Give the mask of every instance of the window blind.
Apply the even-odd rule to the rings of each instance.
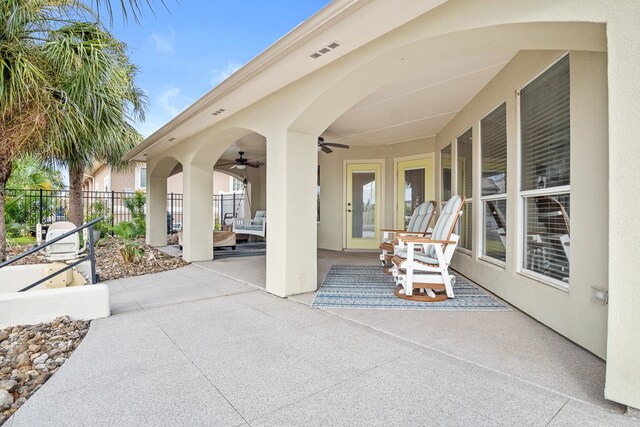
[[[451,169],[452,165],[451,161],[452,153],[451,148],[451,144],[449,144],[441,150],[441,199],[444,203],[451,198]]]
[[[506,120],[506,104],[503,104],[481,120],[481,148],[482,170],[482,196],[506,193],[507,175],[507,143]]]
[[[473,161],[472,134],[472,129],[468,129],[464,134],[457,138],[458,175],[458,194],[463,195],[468,199],[472,198],[473,179],[473,175],[472,171]]]
[[[570,193],[548,196],[533,196],[525,197],[525,225],[527,244],[525,263],[525,268],[532,271],[565,283],[569,282],[570,226],[569,212],[570,202]]]
[[[493,196],[483,201],[482,209],[483,215],[483,239],[482,252],[483,256],[505,262],[506,258],[506,242],[507,228],[506,224],[507,208],[506,188],[507,182],[507,143],[506,120],[506,105],[504,103],[481,120],[480,128],[481,138],[481,160],[482,180],[481,184],[483,197]]]
[[[473,146],[472,142],[473,138],[472,129],[470,129],[456,139],[457,147],[457,187],[458,191],[457,194],[465,196],[467,200],[462,208],[463,214],[459,221],[458,227],[460,236],[459,247],[469,250],[472,250],[472,240],[473,236],[472,231],[472,201],[471,203],[473,184]]]
[[[566,56],[522,90],[520,94],[521,118],[522,162],[522,190],[530,190],[556,187],[570,184],[570,72],[569,56]]]

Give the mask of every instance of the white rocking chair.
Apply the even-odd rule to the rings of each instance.
[[[382,229],[383,237],[383,242],[378,246],[382,251],[380,259],[384,267],[389,267],[393,256],[397,252],[398,244],[398,238],[410,236],[424,237],[431,234],[432,229],[428,228],[436,212],[437,201],[430,201],[421,204],[415,209],[405,230]]]
[[[445,205],[437,221],[430,238],[418,237],[399,237],[399,244],[400,249],[392,259],[393,266],[391,272],[397,285],[394,294],[400,298],[430,302],[440,301],[455,297],[453,289],[455,277],[448,273],[448,268],[460,237],[452,232],[462,212],[464,198],[455,194]]]

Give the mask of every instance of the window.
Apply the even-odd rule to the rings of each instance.
[[[145,189],[146,187],[146,178],[147,180],[146,173],[146,166],[141,166],[139,169],[139,180],[140,186],[139,184],[140,189]]]
[[[568,54],[560,60],[540,76],[520,91],[521,131],[521,196],[524,214],[523,265],[525,271],[565,287],[569,283],[570,212],[570,62]]]
[[[472,129],[470,129],[456,139],[457,147],[457,163],[458,167],[457,174],[458,178],[457,180],[458,194],[466,198],[462,211],[463,213],[460,219],[459,226],[460,238],[459,247],[471,251],[472,247],[472,200],[473,178],[473,158]]]
[[[240,194],[243,190],[243,182],[239,180],[234,177],[230,177],[231,181],[231,185],[233,193],[234,192],[240,192]]]
[[[481,160],[481,198],[483,214],[482,231],[482,246],[481,257],[486,257],[504,262],[506,258],[506,224],[507,200],[506,196],[507,174],[507,143],[506,120],[506,104],[502,104],[482,120],[480,124]]]
[[[449,144],[441,150],[441,200],[443,203],[447,201],[451,198],[452,181],[451,177],[452,163],[451,161],[452,157],[452,151],[451,144]]]

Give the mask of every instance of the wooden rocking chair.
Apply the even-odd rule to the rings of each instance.
[[[453,233],[457,222],[462,213],[462,209],[465,198],[455,194],[445,205],[437,221],[430,238],[420,237],[402,237],[398,238],[400,249],[392,259],[393,266],[391,271],[397,285],[394,294],[401,298],[420,301],[433,302],[455,297],[453,290],[455,278],[447,271],[460,236]]]

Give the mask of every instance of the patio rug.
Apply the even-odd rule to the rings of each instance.
[[[383,273],[381,266],[345,265],[333,265],[327,274],[311,306],[319,308],[379,309],[416,310],[485,311],[511,311],[509,307],[496,298],[455,272],[456,280],[454,287],[455,298],[439,302],[427,302],[411,301],[396,297],[393,293],[395,286],[392,277]]]
[[[231,258],[255,256],[266,255],[266,242],[248,242],[246,243],[240,243],[236,245],[236,249],[234,250],[230,247],[215,248],[214,252],[214,260]]]

